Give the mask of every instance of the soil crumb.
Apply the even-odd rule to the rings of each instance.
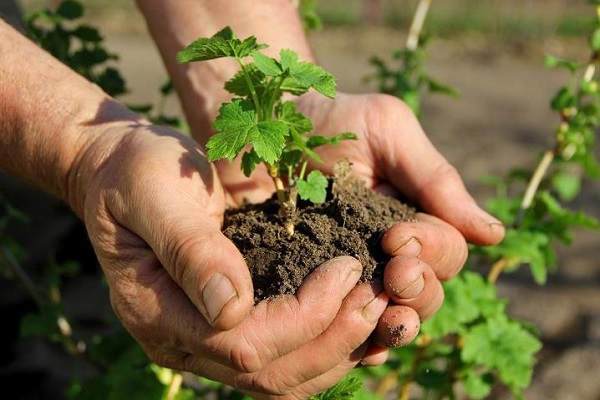
[[[397,199],[374,192],[365,186],[364,182],[355,177],[348,162],[341,162],[336,165],[326,201],[320,204],[299,201],[294,235],[289,237],[278,214],[279,206],[275,197],[259,204],[247,204],[241,207],[227,210],[225,217],[224,234],[233,241],[243,254],[252,274],[256,302],[284,294],[294,294],[306,276],[323,262],[338,256],[346,255],[356,257],[364,267],[361,282],[369,282],[380,278],[383,267],[389,258],[380,248],[381,235],[395,223],[414,219],[415,209]]]

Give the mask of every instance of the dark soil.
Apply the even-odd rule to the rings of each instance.
[[[289,236],[278,214],[279,206],[276,199],[272,198],[261,204],[248,204],[239,208],[228,210],[225,217],[224,232],[242,252],[250,268],[253,279],[256,301],[284,294],[293,294],[307,275],[322,263],[334,257],[345,255],[356,257],[364,267],[361,282],[373,281],[380,278],[383,267],[389,258],[380,248],[381,235],[395,223],[413,219],[415,209],[397,199],[374,192],[352,174],[349,164],[342,162],[335,169],[326,201],[320,204],[299,201],[294,236]]]

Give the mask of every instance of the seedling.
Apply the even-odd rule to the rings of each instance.
[[[199,38],[178,54],[178,61],[184,63],[203,61],[226,57],[235,58],[241,70],[225,84],[225,89],[237,97],[222,105],[213,126],[215,133],[206,144],[208,161],[215,161],[226,158],[231,161],[242,153],[241,167],[245,175],[249,177],[261,163],[265,166],[274,183],[283,223],[289,234],[293,236],[298,194],[301,199],[316,203],[325,202],[328,184],[327,178],[317,169],[307,174],[307,167],[310,160],[322,161],[314,149],[325,144],[337,145],[343,140],[356,139],[355,134],[347,132],[331,137],[313,135],[313,125],[310,119],[297,110],[295,102],[282,100],[285,92],[298,97],[312,89],[329,98],[334,98],[336,91],[336,83],[333,76],[320,67],[308,62],[300,61],[297,53],[288,49],[281,50],[279,60],[269,57],[260,51],[268,46],[258,43],[254,35],[242,40],[238,39],[230,27],[226,27],[210,38]]]

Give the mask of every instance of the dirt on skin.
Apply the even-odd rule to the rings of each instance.
[[[250,268],[253,279],[256,301],[284,294],[293,294],[307,275],[322,263],[337,256],[347,255],[357,258],[363,266],[362,283],[380,279],[383,267],[389,258],[381,249],[380,243],[383,233],[396,222],[413,220],[415,209],[395,198],[382,195],[367,188],[364,183],[353,175],[348,162],[339,162],[335,169],[326,201],[320,204],[299,201],[294,234],[290,238],[278,214],[279,206],[275,197],[259,204],[248,204],[238,208],[228,210],[225,217],[224,232],[238,247]]]

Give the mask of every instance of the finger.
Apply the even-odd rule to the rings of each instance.
[[[382,248],[389,255],[393,257],[417,257],[432,267],[439,279],[448,280],[457,274],[467,261],[468,249],[465,240],[458,230],[449,224],[435,217],[422,213],[416,213],[416,222],[402,222],[391,227],[382,237]]]
[[[345,256],[332,259],[321,265],[307,277],[294,296],[288,295],[264,301],[255,306],[250,317],[232,331],[220,332],[210,336],[202,344],[201,348],[189,351],[196,354],[204,354],[210,350],[215,361],[230,365],[242,372],[255,372],[270,362],[298,349],[324,332],[330,325],[338,313],[346,295],[354,289],[362,273],[362,267],[355,258]]]
[[[390,353],[389,348],[383,347],[376,344],[371,343],[365,352],[359,365],[362,366],[377,366],[382,365],[388,360]]]
[[[158,212],[153,214],[152,222],[148,223],[149,242],[166,270],[204,317],[208,323],[218,329],[228,330],[238,325],[249,313],[254,302],[253,288],[249,271],[243,257],[233,243],[223,235],[217,225],[211,224],[208,216],[203,217],[202,210],[197,205],[178,208],[179,202],[173,202],[162,207],[162,213]]]
[[[381,145],[384,159],[384,176],[404,193],[414,200],[426,211],[439,217],[456,227],[468,241],[477,244],[496,244],[503,238],[504,230],[501,223],[479,207],[467,191],[457,171],[436,149],[423,131],[418,121],[410,109],[403,103],[392,98],[386,98],[385,109],[379,109],[381,114],[393,116],[391,121],[387,121],[388,126],[400,127],[404,133],[392,132],[386,136],[388,142]]]
[[[422,321],[428,318],[432,315],[440,308],[444,298],[444,293],[441,284],[430,267],[420,259],[414,258],[393,257],[387,264],[384,273],[384,287],[390,298],[396,304],[409,306],[417,312]]]
[[[303,389],[313,392],[329,387],[339,380],[359,363],[367,347],[366,343],[378,322],[388,303],[388,296],[378,288],[370,285],[358,285],[346,298],[338,314],[326,331],[304,346],[293,352],[276,360],[254,376],[243,376],[236,382],[238,387],[250,389],[263,386],[262,382],[269,382],[270,389],[276,388],[278,394],[291,393],[309,382],[311,383]]]
[[[401,305],[390,305],[385,311],[379,321],[374,334],[373,339],[374,343],[380,346],[394,348],[403,346],[413,341],[419,333],[420,327],[420,321],[419,316],[413,308]]]

